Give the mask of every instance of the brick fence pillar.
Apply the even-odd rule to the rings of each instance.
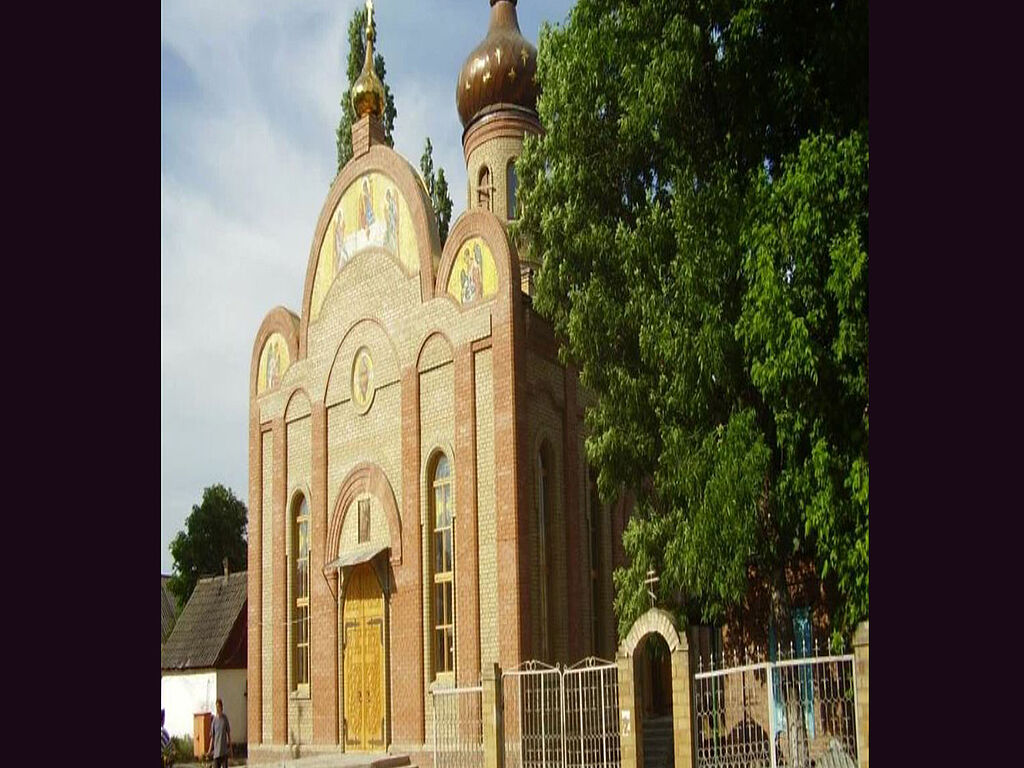
[[[503,768],[504,747],[501,669],[497,663],[485,665],[482,671],[482,724],[484,757],[483,768]]]
[[[642,763],[640,752],[640,742],[636,729],[639,720],[635,705],[635,690],[633,656],[624,654],[621,649],[617,654],[620,719],[621,768],[638,768]]]
[[[671,655],[672,685],[672,709],[675,768],[690,768],[696,765],[691,714],[692,700],[691,688],[692,684],[692,673],[688,639],[686,632],[679,632],[680,646]]]
[[[865,620],[859,624],[855,633],[853,642],[854,650],[854,666],[856,697],[856,725],[858,760],[858,768],[868,768],[869,764],[869,719],[868,715],[869,697],[869,622]]]

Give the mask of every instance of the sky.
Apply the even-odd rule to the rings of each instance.
[[[317,218],[336,171],[336,130],[346,83],[347,25],[360,0],[161,0],[161,573],[172,573],[169,544],[208,485],[223,483],[248,505],[248,401],[249,369],[255,333],[267,312],[279,304],[299,313],[309,250]],[[455,106],[455,82],[465,57],[487,33],[489,0],[375,0],[376,48],[385,58],[388,82],[396,100],[395,149],[418,168],[426,136],[431,138],[435,168],[444,167],[453,203],[452,225],[466,207],[466,176],[461,144],[462,127]],[[521,30],[536,46],[541,22],[564,23],[572,0],[521,0],[517,7]]]

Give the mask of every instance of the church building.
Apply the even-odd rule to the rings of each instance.
[[[250,761],[280,756],[298,744],[301,754],[349,751],[406,753],[426,765],[432,745],[432,690],[480,684],[482,670],[497,662],[506,670],[530,659],[569,664],[590,655],[614,659],[616,640],[611,573],[622,561],[623,503],[601,505],[583,447],[583,400],[576,372],[559,364],[552,328],[531,307],[533,265],[519,253],[507,227],[517,217],[515,161],[527,135],[542,132],[537,113],[536,48],[520,34],[515,0],[492,0],[487,35],[469,54],[454,84],[468,179],[467,210],[454,222],[443,249],[425,181],[414,166],[386,145],[381,119],[385,92],[372,67],[374,32],[368,21],[366,63],[350,94],[358,117],[352,128],[353,157],[334,180],[315,224],[299,311],[271,308],[254,336],[249,392],[248,736]]]

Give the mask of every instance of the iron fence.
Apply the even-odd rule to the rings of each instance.
[[[716,669],[713,655],[706,670],[701,659],[693,684],[696,768],[857,768],[856,723],[856,694],[853,654],[818,656],[815,646],[815,657],[795,658],[792,649],[785,659],[780,651],[776,660],[751,661],[734,656],[730,666]]]
[[[565,768],[618,768],[621,763],[620,732],[618,695],[618,670],[616,664],[590,656],[563,671],[563,708],[565,715]]]
[[[483,761],[482,706],[482,686],[456,688],[439,688],[432,691],[434,736],[434,768],[482,768]]]

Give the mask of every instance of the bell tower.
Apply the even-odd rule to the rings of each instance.
[[[490,0],[491,9],[489,26],[486,36],[470,53],[460,71],[456,88],[456,105],[464,128],[463,142],[467,171],[467,210],[483,208],[492,212],[507,224],[518,217],[518,181],[514,163],[521,153],[525,135],[541,133],[541,128],[536,108],[538,89],[536,78],[537,50],[521,33],[516,12],[516,0]],[[537,266],[523,259],[521,269],[524,291],[532,293],[532,276]]]

